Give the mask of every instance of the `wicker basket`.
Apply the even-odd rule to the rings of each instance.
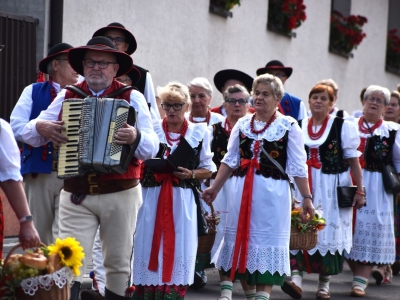
[[[317,245],[318,239],[318,231],[314,231],[310,232],[309,231],[301,233],[297,229],[293,228],[291,228],[290,241],[289,249],[292,250],[309,250],[313,248]]]
[[[68,282],[64,287],[60,289],[55,283],[48,291],[44,289],[39,288],[33,296],[26,294],[21,287],[17,287],[15,294],[17,300],[42,300],[46,299],[57,300],[70,300],[70,288]],[[22,245],[17,244],[10,250],[4,262],[4,266],[6,265],[9,258],[14,251]],[[47,246],[42,243],[41,246]]]
[[[214,244],[215,238],[217,232],[216,225],[217,221],[216,217],[211,219],[207,219],[208,230],[208,234],[204,236],[199,237],[198,240],[198,245],[197,254],[206,254],[210,252]],[[211,209],[211,215],[214,215],[214,209],[212,203],[209,204],[209,205]]]

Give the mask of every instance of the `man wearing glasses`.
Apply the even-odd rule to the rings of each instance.
[[[94,33],[92,37],[100,36],[104,36],[108,38],[113,42],[115,47],[119,50],[131,55],[135,52],[137,48],[137,44],[134,35],[121,24],[114,21],[105,27],[99,29]],[[136,80],[132,82],[132,85],[138,89],[144,96],[147,102],[151,108],[151,115],[153,119],[160,119],[160,115],[158,109],[155,98],[153,85],[152,78],[148,70],[145,69],[134,64],[133,66],[140,72],[140,76]]]
[[[77,83],[78,79],[78,73],[71,68],[67,58],[68,51],[74,47],[65,43],[60,43],[51,48],[46,57],[39,62],[39,70],[44,73],[49,75],[49,81],[31,84],[24,89],[16,105],[11,114],[11,125],[15,138],[19,141],[23,143],[23,147],[21,157],[21,173],[24,178],[24,186],[33,220],[39,234],[41,241],[47,245],[54,242],[54,240],[58,235],[58,212],[60,193],[63,185],[63,181],[57,178],[56,165],[57,161],[56,152],[53,148],[53,143],[50,141],[45,144],[38,147],[33,147],[22,137],[22,130],[29,121],[36,118],[42,110],[45,110],[55,98],[63,87]]]
[[[140,170],[140,164],[138,160],[148,160],[157,154],[159,143],[158,137],[153,130],[150,114],[145,100],[142,94],[135,90],[129,90],[115,97],[128,101],[138,113],[138,120],[140,131],[125,123],[123,128],[119,129],[113,137],[116,144],[138,145],[127,171],[122,174],[105,174],[93,173],[89,176],[76,177],[64,180],[64,188],[61,193],[60,202],[60,211],[59,234],[60,238],[75,237],[83,246],[85,253],[91,253],[95,234],[100,224],[100,234],[102,245],[106,278],[105,299],[129,299],[127,292],[127,281],[131,274],[130,264],[137,213],[142,203],[141,188],[139,184]],[[70,65],[76,72],[85,77],[85,80],[74,86],[97,98],[118,90],[124,86],[114,78],[129,72],[132,66],[132,60],[130,56],[116,49],[111,41],[104,37],[95,37],[88,42],[86,46],[71,49],[68,58]],[[59,133],[63,126],[63,121],[57,121],[64,99],[82,98],[70,90],[62,90],[46,111],[41,112],[37,119],[30,121],[25,127],[22,134],[25,139],[34,146],[42,145],[49,140],[58,145],[67,142],[67,137]],[[81,276],[76,278],[71,290],[71,300],[77,300],[84,271],[86,267],[86,257],[81,269]]]
[[[290,94],[285,91],[285,93],[282,99],[279,104],[279,110],[282,114],[291,116],[297,120],[301,120],[307,116],[307,111],[304,104],[301,99],[294,96]],[[282,82],[283,85],[291,75],[294,70],[290,67],[285,67],[282,62],[277,60],[273,60],[268,62],[265,67],[259,68],[256,72],[257,76],[268,73],[275,76],[279,78]]]

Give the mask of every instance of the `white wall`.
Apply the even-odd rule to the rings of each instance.
[[[364,26],[367,36],[354,52],[354,58],[347,59],[328,52],[330,12],[331,0],[305,0],[307,19],[296,31],[297,37],[291,39],[266,30],[268,7],[268,0],[243,0],[242,6],[237,6],[232,10],[233,18],[225,18],[209,13],[209,0],[188,1],[184,0],[163,1],[157,0],[85,0],[66,0],[64,11],[64,41],[76,46],[86,44],[95,30],[115,21],[122,23],[135,35],[138,43],[138,49],[133,55],[135,63],[150,70],[155,86],[163,85],[172,80],[177,80],[187,84],[192,78],[199,76],[207,77],[212,83],[215,73],[222,69],[235,68],[254,76],[257,68],[263,67],[270,60],[277,59],[294,68],[293,76],[284,84],[287,91],[302,98],[306,102],[309,91],[318,80],[329,78],[335,79],[339,86],[339,95],[338,106],[350,112],[359,108],[359,94],[362,88],[371,84],[379,84],[394,90],[400,81],[400,77],[386,72],[384,68],[385,57],[388,7],[388,0],[352,0],[351,14],[367,16],[368,22]],[[214,94],[215,103],[222,99],[217,90]]]

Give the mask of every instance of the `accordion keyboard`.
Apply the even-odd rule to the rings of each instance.
[[[68,99],[63,102],[62,116],[61,120],[63,120],[65,129],[60,132],[68,138],[68,142],[60,146],[59,154],[58,173],[58,178],[67,178],[76,176],[80,175],[79,169],[78,152],[80,121],[83,100]]]

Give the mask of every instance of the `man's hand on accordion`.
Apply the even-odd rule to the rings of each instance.
[[[38,120],[36,124],[36,129],[39,134],[48,139],[56,145],[60,146],[62,144],[67,142],[68,138],[60,133],[61,130],[66,129],[61,125],[65,122],[61,121],[56,121]]]
[[[124,127],[119,129],[118,130],[115,135],[115,143],[120,144],[133,144],[135,141],[137,137],[137,133],[136,129],[132,126],[127,124],[128,123],[124,123]]]

